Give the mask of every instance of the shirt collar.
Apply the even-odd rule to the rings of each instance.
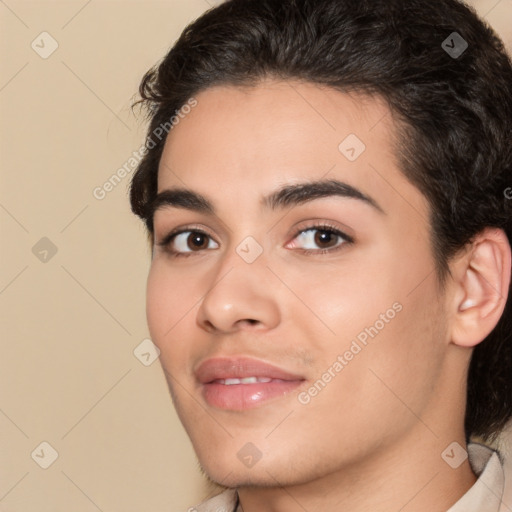
[[[504,474],[503,467],[498,454],[490,448],[484,445],[476,443],[468,443],[468,447],[469,462],[474,472],[478,478],[476,482],[447,512],[499,512],[502,501],[502,497],[504,489]]]

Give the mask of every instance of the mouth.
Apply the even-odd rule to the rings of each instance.
[[[306,380],[302,376],[291,373],[281,368],[256,359],[239,357],[237,358],[215,358],[207,360],[198,367],[195,373],[197,379],[201,385],[202,396],[208,404],[214,407],[226,410],[244,410],[258,407],[271,400],[284,397],[301,385]]]

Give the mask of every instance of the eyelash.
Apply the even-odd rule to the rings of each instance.
[[[294,235],[292,239],[293,240],[303,233],[310,231],[324,231],[344,239],[342,243],[332,248],[315,250],[307,249],[299,249],[304,255],[315,255],[335,252],[339,250],[345,245],[354,243],[354,239],[337,228],[327,223],[320,224],[316,224],[304,227],[298,230]],[[178,231],[173,231],[166,235],[161,241],[156,243],[157,246],[164,247],[166,251],[173,257],[188,257],[202,252],[202,250],[198,251],[180,252],[170,249],[169,246],[178,235],[189,232],[203,235],[207,237],[212,238],[208,233],[201,229],[197,229],[192,226],[187,226],[189,227],[179,229]]]

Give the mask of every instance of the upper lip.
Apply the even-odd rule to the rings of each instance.
[[[196,378],[203,384],[209,383],[216,380],[231,378],[262,377],[291,381],[304,380],[304,377],[284,370],[278,367],[257,359],[242,357],[229,358],[223,357],[219,357],[209,359],[201,363],[195,372]]]

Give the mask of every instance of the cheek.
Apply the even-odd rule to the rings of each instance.
[[[431,261],[422,255],[418,244],[416,257],[401,258],[391,246],[381,248],[367,257],[362,256],[349,265],[333,270],[332,275],[308,276],[303,280],[304,302],[330,328],[330,333],[310,315],[319,327],[317,336],[311,336],[316,346],[310,345],[320,375],[330,369],[340,355],[343,359],[343,369],[335,374],[340,377],[333,380],[332,390],[344,395],[345,404],[349,403],[358,411],[364,401],[368,407],[368,413],[380,404],[395,400],[398,409],[404,407],[389,388],[403,391],[403,398],[421,407],[438,374],[443,353],[446,326],[443,321],[442,306],[437,295],[435,276],[431,271]],[[373,256],[379,254],[378,262]]]
[[[152,263],[148,277],[146,293],[146,311],[148,326],[154,343],[162,350],[167,342],[177,335],[182,327],[193,313],[192,309],[200,297],[200,292],[197,288],[197,280],[192,281],[169,267],[164,261],[155,259]]]
[[[373,315],[352,339],[359,340],[363,334],[365,343],[358,343],[361,350],[347,369],[346,375],[358,390],[346,399],[355,407],[362,407],[361,412],[371,417],[378,411],[381,418],[386,418],[390,428],[399,417],[404,425],[415,420],[410,410],[420,412],[425,409],[434,396],[442,365],[444,341],[446,326],[443,320],[441,308],[436,299],[435,289],[433,280],[423,284],[421,292],[415,293],[397,290],[388,297],[397,297],[395,314],[386,313],[384,309],[374,311]]]
[[[153,262],[150,269],[147,282],[146,295],[146,313],[149,329],[154,343],[160,346],[165,330],[165,324],[167,324],[167,330],[172,319],[170,313],[173,311],[176,294],[168,294],[165,273],[160,270],[158,263]]]
[[[345,344],[362,331],[376,322],[382,323],[378,316],[391,309],[388,316],[395,317],[396,311],[392,309],[393,304],[400,300],[403,294],[401,288],[408,288],[401,285],[400,280],[393,277],[394,268],[381,254],[377,265],[374,255],[352,257],[340,263],[319,265],[307,269],[290,267],[281,268],[280,276],[293,290],[294,297],[283,292],[288,301],[279,305],[293,308],[293,314],[302,327],[308,325],[314,330],[309,335],[320,340],[322,349],[326,350],[330,345],[336,350],[342,349]]]
[[[439,379],[441,351],[437,338],[442,327],[430,317],[426,299],[402,297],[400,301],[402,309],[386,317],[389,323],[379,319],[379,313],[386,313],[386,308],[372,309],[366,301],[358,308],[353,304],[346,303],[346,313],[355,315],[351,321],[348,315],[345,327],[340,321],[337,331],[342,334],[327,348],[325,344],[315,354],[318,362],[316,375],[306,396],[302,395],[302,404],[309,401],[307,405],[297,406],[297,417],[301,422],[295,427],[305,430],[305,425],[314,433],[319,418],[326,419],[322,424],[323,434],[329,439],[330,449],[347,451],[347,457],[355,450],[364,450],[382,441],[384,432],[390,440],[400,436],[417,422],[415,414],[422,417],[436,393],[436,383]],[[353,448],[347,450],[346,440],[353,442]],[[333,444],[332,439],[339,440]]]

